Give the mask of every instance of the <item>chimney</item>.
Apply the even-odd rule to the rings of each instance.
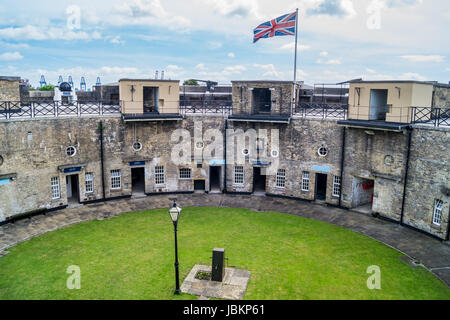
[[[158,71],[156,71],[155,74],[155,80],[159,79],[158,78]]]
[[[164,80],[164,71],[161,71],[161,80]]]

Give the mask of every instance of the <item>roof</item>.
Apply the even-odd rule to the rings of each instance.
[[[123,78],[125,79],[120,79],[119,82],[124,81],[128,81],[145,82],[178,82],[179,84],[180,80],[175,80],[157,79],[135,79]]]
[[[409,127],[411,125],[407,123],[388,122],[384,121],[370,120],[352,120],[341,120],[337,122],[338,125],[342,125],[350,127],[355,127],[365,129],[375,129],[393,131],[401,131]]]
[[[0,80],[9,81],[20,81],[21,78],[20,77],[10,76],[0,76]]]
[[[372,80],[374,81],[368,80],[352,80],[348,82],[351,83],[412,83],[423,84],[432,85],[436,85],[439,83],[432,81],[426,81],[406,80]]]
[[[229,117],[228,115],[228,120],[234,121],[247,122],[262,122],[281,123],[289,123],[291,118],[290,116],[286,115],[230,115]]]
[[[149,113],[146,113],[142,114],[123,114],[122,117],[125,122],[149,121],[163,121],[172,120],[176,121],[184,119],[183,118],[183,116],[179,114],[167,114]]]
[[[279,83],[294,84],[294,81],[289,81],[271,80],[234,80],[230,82],[233,83],[238,82],[255,83]]]

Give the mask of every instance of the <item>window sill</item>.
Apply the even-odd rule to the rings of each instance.
[[[441,230],[441,225],[438,225],[434,223],[432,223],[431,226],[431,228],[437,230]]]

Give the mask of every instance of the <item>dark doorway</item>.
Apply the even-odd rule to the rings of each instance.
[[[386,119],[386,115],[389,111],[389,106],[387,105],[388,95],[388,90],[374,89],[373,88],[370,92],[370,111],[369,120],[380,120],[385,121]]]
[[[221,192],[220,183],[220,177],[221,167],[217,167],[211,166],[210,169],[210,192]]]
[[[145,192],[145,168],[133,168],[131,169],[132,179],[132,193],[135,194],[144,194]]]
[[[262,172],[262,168],[258,167],[254,167],[253,170],[253,192],[265,192],[266,188],[266,175],[263,175]]]
[[[254,88],[253,91],[253,103],[255,112],[264,113],[270,113],[271,109],[271,93],[270,89],[266,88]]]
[[[327,182],[327,175],[325,174],[316,174],[316,200],[320,200],[322,201],[326,200]]]
[[[158,98],[159,100],[158,93],[158,88],[156,87],[143,87],[143,98],[144,112],[147,113],[151,113],[158,112]]]
[[[70,175],[66,176],[66,188],[68,203],[71,204],[78,203],[80,202],[79,189],[79,179],[78,174],[76,175]]]
[[[194,180],[194,191],[199,192],[205,192],[205,180]]]

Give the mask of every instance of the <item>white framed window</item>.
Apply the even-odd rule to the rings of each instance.
[[[52,199],[60,199],[61,195],[60,192],[60,186],[59,177],[52,177],[51,180],[51,187]]]
[[[85,192],[88,193],[93,193],[94,189],[93,182],[93,173],[86,173],[85,176]]]
[[[141,143],[136,141],[136,142],[133,143],[133,147],[132,145],[134,151],[137,152],[142,150],[142,145]]]
[[[110,175],[111,173],[111,189],[121,189],[121,170],[119,169],[115,169],[117,170],[111,170]]]
[[[302,191],[309,191],[310,181],[310,172],[308,172],[304,171],[302,174]]]
[[[73,157],[75,156],[77,151],[75,147],[74,146],[70,146],[66,148],[66,153],[69,157]]]
[[[440,226],[441,225],[442,215],[443,205],[443,201],[436,199],[435,201],[433,217],[433,224]]]
[[[286,170],[284,169],[278,169],[276,177],[276,187],[279,188],[285,188],[286,172]]]
[[[341,178],[338,176],[334,176],[333,179],[333,189],[332,196],[337,197],[341,196],[340,195],[341,183]]]
[[[323,146],[321,146],[318,150],[318,155],[321,157],[326,157],[328,155],[328,151],[327,147]]]
[[[189,168],[180,168],[179,173],[179,178],[182,179],[191,179],[192,177],[191,172],[193,171]]]
[[[244,183],[244,167],[242,166],[235,166],[234,169],[234,184],[237,185],[243,185]]]
[[[164,166],[156,166],[155,169],[155,183],[156,185],[160,185],[165,184]]]

